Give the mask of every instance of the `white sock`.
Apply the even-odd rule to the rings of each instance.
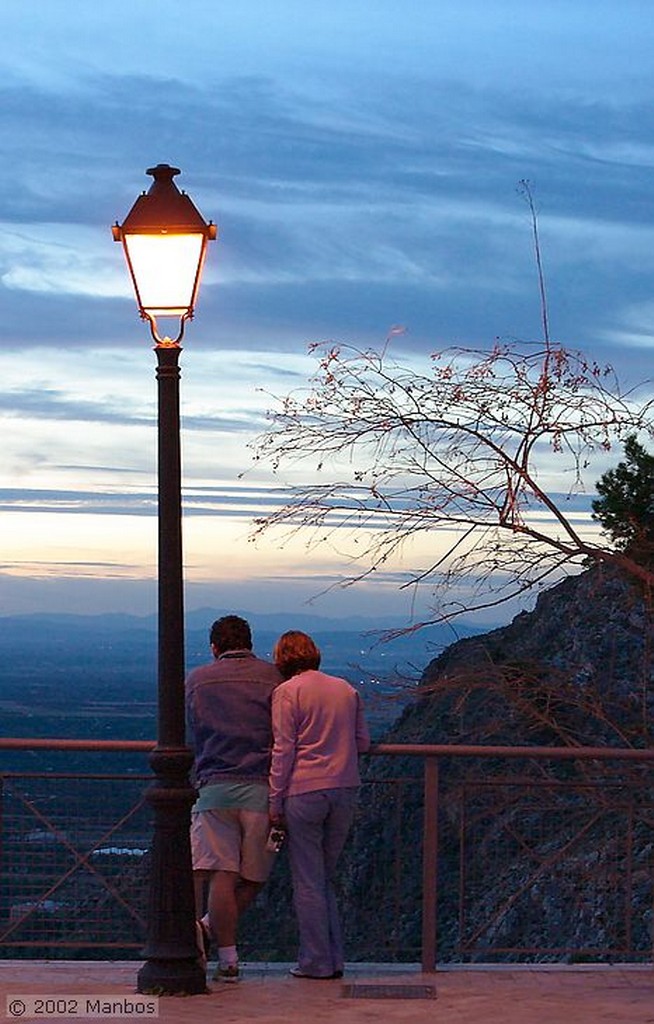
[[[219,962],[221,966],[236,966],[238,963],[237,949],[235,945],[224,947],[218,947],[218,952]]]

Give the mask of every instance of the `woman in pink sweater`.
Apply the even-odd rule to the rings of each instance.
[[[343,976],[343,948],[341,928],[333,884],[336,866],[353,820],[359,783],[358,754],[369,750],[370,738],[359,694],[346,680],[319,672],[320,652],[309,635],[291,630],[279,638],[272,656],[284,680],[273,693],[272,714],[274,741],[270,778],[270,817],[273,824],[286,826],[295,906],[300,938],[298,965],[290,970],[295,977],[329,979]]]

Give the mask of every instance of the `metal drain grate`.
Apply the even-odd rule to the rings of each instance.
[[[435,985],[415,984],[385,984],[354,983],[343,985],[342,990],[343,998],[395,999],[436,999],[436,989]]]

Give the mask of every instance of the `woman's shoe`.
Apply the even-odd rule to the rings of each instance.
[[[316,975],[305,972],[298,966],[294,967],[290,968],[289,972],[293,977],[317,980],[333,980],[343,978],[343,970],[338,970],[328,975]]]

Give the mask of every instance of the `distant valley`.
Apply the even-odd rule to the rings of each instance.
[[[3,736],[108,739],[156,739],[157,669],[157,618],[120,615],[87,616],[50,614],[0,617],[0,727]],[[363,618],[345,621],[325,619],[318,616],[277,615],[247,616],[252,625],[256,653],[269,658],[276,638],[287,628],[301,628],[312,634],[322,651],[324,670],[347,678],[362,691],[374,734],[378,736],[396,719],[429,660],[458,636],[471,635],[472,630],[431,629],[407,635],[386,643],[381,642],[377,631],[390,625]],[[38,766],[39,770],[79,770],[91,760],[96,767],[101,755],[0,752],[0,767],[7,770]],[[211,623],[223,610],[204,609],[186,614],[186,662],[189,669],[209,659],[208,632]]]

